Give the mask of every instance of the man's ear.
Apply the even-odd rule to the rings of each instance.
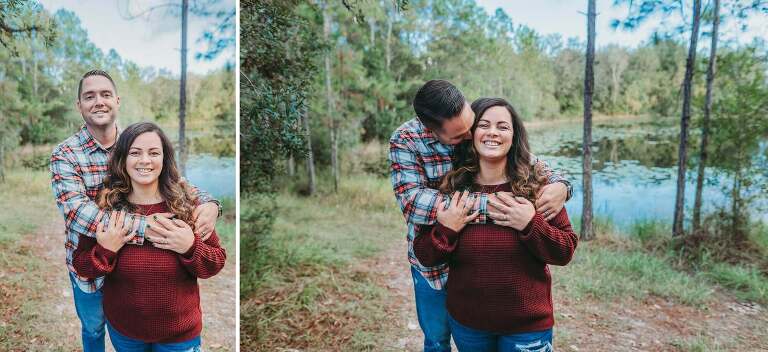
[[[80,99],[78,99],[80,98],[76,99],[75,104],[77,110],[80,111]]]
[[[119,108],[120,104],[120,96],[116,96],[116,104]]]

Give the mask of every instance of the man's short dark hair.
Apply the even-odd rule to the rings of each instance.
[[[413,106],[416,114],[422,123],[429,128],[438,130],[442,128],[444,122],[460,114],[464,107],[465,103],[465,99],[463,95],[454,85],[447,81],[443,80],[430,80],[421,87],[416,94],[413,101]]]
[[[93,70],[89,71],[84,74],[79,82],[77,98],[79,101],[82,91],[83,81],[87,78],[93,76],[102,76],[108,79],[111,83],[115,91],[115,94],[117,94],[117,89],[115,84],[113,80],[109,74],[105,71],[101,70]]]

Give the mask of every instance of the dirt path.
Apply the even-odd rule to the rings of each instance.
[[[26,275],[40,277],[45,284],[47,292],[33,302],[19,302],[19,304],[32,305],[35,319],[36,330],[44,334],[46,341],[30,341],[29,347],[42,344],[43,350],[76,351],[80,350],[80,324],[75,312],[71,285],[68,278],[68,271],[64,263],[65,251],[63,244],[63,218],[56,212],[55,220],[42,225],[34,235],[26,236],[21,243],[22,248],[28,248],[29,255],[39,256],[42,265],[36,266],[34,271],[28,271]],[[204,322],[203,334],[203,349],[215,351],[235,351],[235,299],[236,295],[235,274],[235,253],[228,253],[226,266],[219,274],[208,280],[200,280],[201,300]],[[111,344],[107,341],[108,351],[112,351]]]
[[[745,302],[739,302],[725,293],[715,293],[713,302],[703,309],[676,304],[659,297],[651,297],[643,301],[629,300],[606,302],[589,299],[576,301],[562,292],[554,291],[556,317],[555,336],[555,351],[668,351],[707,350],[697,346],[707,346],[728,351],[768,351],[768,313],[765,307]],[[380,284],[389,290],[386,323],[383,351],[421,351],[423,338],[416,316],[413,295],[413,286],[406,255],[406,242],[402,241],[377,257],[370,268],[375,268],[382,278]],[[557,281],[557,272],[552,275]]]

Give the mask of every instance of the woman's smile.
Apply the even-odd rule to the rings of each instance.
[[[163,151],[161,139],[155,132],[148,132],[137,136],[130,148],[126,160],[126,167],[129,176],[134,183],[141,185],[148,185],[157,182],[162,170],[163,160]]]
[[[488,109],[479,120],[476,128],[473,134],[475,149],[480,157],[485,159],[505,157],[511,148],[513,135],[512,120],[510,113],[503,107],[497,106]]]

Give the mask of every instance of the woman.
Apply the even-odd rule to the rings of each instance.
[[[548,223],[534,208],[536,194],[547,182],[547,178],[531,162],[531,155],[524,126],[512,106],[503,99],[493,98],[481,98],[472,103],[472,109],[476,116],[472,129],[473,139],[457,146],[454,168],[441,181],[440,192],[454,194],[448,206],[439,205],[436,226],[423,227],[414,242],[414,251],[422,265],[433,266],[448,262],[450,270],[448,277],[446,302],[452,335],[459,351],[550,351],[552,347],[552,327],[554,323],[551,293],[551,279],[547,264],[564,265],[570,261],[577,244],[577,238],[572,229],[565,208]],[[475,201],[468,199],[468,192],[492,193],[488,201],[501,207],[503,203],[511,209],[503,223],[465,225],[479,214],[468,214]],[[497,192],[511,192],[513,197]]]
[[[98,196],[99,207],[112,212],[108,226],[98,225],[96,238],[80,236],[73,263],[79,275],[90,278],[106,276],[103,287],[103,306],[111,341],[117,351],[198,351],[201,344],[200,334],[202,326],[199,292],[197,278],[208,278],[219,272],[224,266],[226,255],[215,232],[204,242],[195,234],[189,224],[193,223],[192,214],[196,200],[187,184],[181,178],[175,163],[172,145],[160,128],[152,123],[144,122],[128,126],[120,135],[115,145],[108,167],[109,175],[105,181],[105,188]],[[145,215],[171,213],[174,217],[171,221],[159,215],[154,218],[163,227],[152,229],[159,234],[140,246],[133,245],[123,246],[134,236],[123,223],[127,212]]]

